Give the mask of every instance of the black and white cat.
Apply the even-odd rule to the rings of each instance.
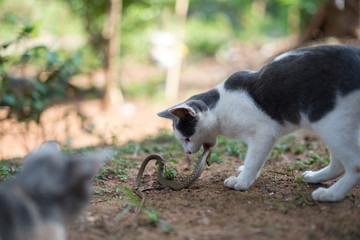
[[[203,144],[204,149],[214,146],[218,135],[222,135],[229,138],[241,139],[248,143],[248,150],[243,166],[238,167],[238,176],[232,176],[226,179],[224,183],[227,187],[239,190],[245,190],[254,182],[265,162],[268,155],[277,139],[282,136],[301,128],[310,129],[317,133],[330,150],[330,165],[316,172],[308,171],[303,173],[303,180],[310,183],[317,183],[329,180],[344,174],[337,182],[327,189],[320,187],[312,193],[313,199],[319,201],[337,201],[343,199],[346,195],[360,180],[360,48],[343,45],[326,45],[295,50],[283,54],[273,59],[258,71],[239,71],[232,74],[222,83],[207,92],[193,96],[184,102],[158,113],[159,117],[172,118],[175,136],[182,144],[186,153],[196,153]]]
[[[54,142],[47,142],[41,146],[38,150],[25,157],[23,169],[19,175],[14,179],[0,185],[0,240],[47,240],[51,239],[56,240],[66,240],[66,233],[64,224],[73,217],[85,206],[91,195],[91,180],[97,170],[100,166],[101,162],[106,160],[106,153],[98,153],[91,156],[66,156],[59,150],[59,146]]]

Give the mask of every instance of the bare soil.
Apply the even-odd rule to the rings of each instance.
[[[342,201],[335,203],[316,203],[311,198],[311,192],[320,187],[329,187],[336,180],[318,184],[304,184],[297,179],[301,174],[295,161],[306,157],[289,153],[285,153],[278,157],[271,157],[255,182],[247,191],[235,191],[224,186],[223,181],[228,177],[235,174],[237,168],[243,161],[237,157],[220,155],[222,162],[213,164],[205,169],[201,177],[192,185],[188,188],[180,191],[174,191],[158,184],[155,172],[155,165],[148,166],[143,179],[141,188],[146,195],[145,208],[154,210],[161,220],[152,224],[147,215],[144,211],[137,214],[136,207],[127,212],[119,219],[125,208],[129,206],[125,200],[130,198],[122,192],[116,192],[115,184],[124,185],[131,189],[138,169],[134,168],[130,170],[128,178],[123,181],[114,178],[110,181],[95,181],[95,189],[109,189],[100,193],[96,194],[80,219],[68,227],[69,239],[191,239],[360,239],[360,187],[358,186]],[[179,161],[178,167],[180,176],[188,175],[192,170],[189,161],[189,157],[184,156]],[[315,170],[325,166],[320,163],[314,163],[304,168]],[[133,160],[142,162],[146,155],[133,156]],[[315,136],[310,142],[320,142]],[[294,170],[289,170],[291,166],[295,166]],[[298,136],[300,142],[303,135]]]

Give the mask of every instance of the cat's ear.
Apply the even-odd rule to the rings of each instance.
[[[187,116],[196,117],[196,113],[194,109],[186,104],[182,104],[175,107],[174,107],[169,110],[170,114],[179,118],[183,118]]]
[[[169,110],[170,109],[165,109],[167,110],[162,111],[156,114],[160,117],[167,118],[173,120],[175,119],[174,115],[171,114]]]
[[[37,148],[37,149],[25,156],[24,161],[24,165],[25,169],[29,166],[36,164],[44,158],[48,158],[49,156],[53,157],[53,156],[57,157],[61,155],[61,148],[59,143],[55,141],[47,141]]]
[[[195,110],[191,107],[186,104],[187,103],[180,103],[170,108],[158,113],[157,115],[164,118],[168,118],[169,119],[174,120],[177,118],[182,118],[186,116],[197,117]]]
[[[103,151],[89,153],[81,156],[72,156],[69,161],[68,166],[68,179],[75,183],[86,180],[90,180],[94,176],[96,172],[102,165],[105,162],[114,156],[114,152],[110,150],[101,150]]]

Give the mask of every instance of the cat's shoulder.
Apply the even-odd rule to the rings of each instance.
[[[200,110],[201,111],[214,108],[217,104],[220,98],[220,93],[217,88],[214,88],[210,90],[203,93],[198,94],[191,97],[187,100],[186,101],[186,102],[189,106],[194,107]]]

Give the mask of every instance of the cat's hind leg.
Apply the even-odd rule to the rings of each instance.
[[[358,108],[360,100],[360,94],[356,93],[354,95],[347,97],[346,101],[339,101],[336,108],[321,120],[314,124],[313,123],[313,128],[319,135],[329,149],[332,157],[330,165],[317,173],[309,174],[305,174],[314,182],[329,179],[344,171],[344,175],[334,184],[328,188],[319,188],[312,193],[313,199],[319,201],[326,201],[331,202],[338,201],[345,198],[346,194],[357,184],[360,182],[360,146],[359,141],[360,119],[360,108]]]
[[[343,167],[344,165],[345,172],[344,176],[340,178],[337,182],[330,187],[326,189],[321,187],[314,191],[312,194],[313,199],[319,201],[326,201],[331,202],[338,201],[344,199],[346,195],[356,184],[360,182],[360,152],[359,147],[356,143],[349,143],[347,144],[340,144],[337,146],[329,146],[331,152],[335,152],[336,155],[341,156],[341,160]]]
[[[335,157],[333,153],[331,151],[330,153],[330,164],[326,167],[318,171],[307,171],[302,174],[302,178],[304,182],[311,183],[318,183],[333,179],[339,176],[344,173],[344,168],[339,158]]]

